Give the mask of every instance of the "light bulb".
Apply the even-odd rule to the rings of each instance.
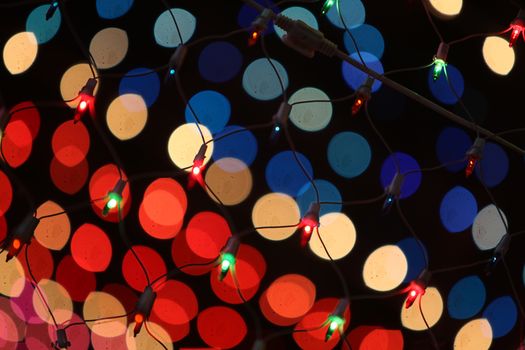
[[[234,255],[230,253],[223,253],[221,256],[221,263],[220,267],[219,280],[222,281],[225,277],[230,269],[235,265],[236,259]]]
[[[438,58],[435,58],[433,64],[434,64],[433,73],[433,81],[437,81],[441,75],[443,71],[443,70],[446,66],[446,62],[442,59]]]
[[[342,330],[342,326],[343,327],[345,322],[344,318],[341,317],[336,315],[330,315],[328,321],[329,319],[329,326],[327,332],[325,336],[325,342],[327,342],[332,337],[333,333],[337,330]]]
[[[326,0],[322,8],[321,12],[323,15],[327,13],[333,6],[337,0]]]
[[[525,29],[524,26],[521,25],[521,23],[511,24],[512,31],[511,29],[511,34],[509,42],[509,47],[513,47],[516,42],[521,34],[523,33]]]
[[[119,179],[116,184],[112,191],[108,193],[108,197],[105,205],[102,211],[102,216],[107,216],[110,210],[116,208],[118,204],[122,202],[122,193],[125,187],[127,182],[123,179]]]

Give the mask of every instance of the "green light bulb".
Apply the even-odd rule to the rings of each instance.
[[[341,331],[339,332],[341,332],[344,325],[345,321],[344,319],[340,317],[335,315],[332,315],[328,317],[329,325],[327,332],[325,336],[325,342],[327,342],[332,336],[334,332],[338,329]]]
[[[444,60],[437,58],[434,59],[433,79],[435,81],[439,78],[443,70],[446,66],[446,62]]]
[[[326,0],[322,8],[321,12],[323,15],[331,9],[335,3],[336,0]]]
[[[107,216],[110,210],[115,208],[121,201],[122,197],[116,193],[112,192],[111,191],[108,195],[109,198],[104,207],[102,213],[103,216]]]
[[[222,259],[220,269],[219,280],[222,281],[228,272],[231,267],[235,265],[235,256],[230,253],[225,253],[223,254],[222,255]]]

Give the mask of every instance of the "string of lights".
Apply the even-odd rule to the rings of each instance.
[[[168,349],[163,339],[148,328],[149,317],[158,291],[164,283],[188,267],[219,267],[219,280],[223,280],[230,270],[236,292],[248,311],[255,325],[256,338],[252,348],[261,349],[273,338],[284,335],[314,331],[327,327],[325,342],[329,341],[336,330],[348,348],[352,347],[346,335],[351,329],[343,330],[349,323],[344,314],[351,300],[359,300],[391,297],[407,292],[413,283],[422,284],[421,290],[413,298],[419,297],[418,306],[422,318],[436,349],[440,347],[431,326],[425,317],[422,306],[422,298],[429,281],[421,282],[419,277],[400,292],[378,295],[356,296],[349,293],[347,281],[324,241],[321,233],[320,210],[324,205],[362,206],[376,203],[382,200],[389,206],[394,202],[399,216],[410,233],[421,248],[425,262],[425,272],[429,270],[430,261],[424,245],[402,210],[399,198],[402,185],[402,178],[417,172],[437,172],[448,166],[464,163],[467,157],[443,164],[425,168],[403,171],[398,159],[383,135],[375,125],[369,111],[369,97],[355,93],[340,98],[324,100],[314,99],[289,103],[284,82],[266,47],[264,33],[260,39],[261,51],[275,75],[281,89],[282,103],[290,107],[285,118],[279,120],[277,131],[275,120],[249,126],[206,139],[199,114],[193,107],[184,90],[180,75],[182,65],[165,65],[142,74],[107,74],[97,75],[99,70],[92,55],[82,43],[64,7],[65,1],[60,3],[60,11],[72,35],[88,61],[94,81],[115,77],[140,77],[169,69],[167,75],[173,75],[178,94],[190,112],[202,141],[201,147],[195,157],[192,165],[175,171],[147,172],[125,176],[122,162],[116,149],[100,126],[94,113],[90,111],[95,130],[116,166],[118,180],[113,189],[109,188],[105,197],[79,203],[61,211],[36,217],[32,227],[23,234],[30,235],[27,241],[16,241],[16,231],[4,241],[14,247],[15,242],[24,243],[26,264],[34,287],[38,292],[52,319],[57,333],[55,348],[66,348],[70,346],[65,330],[70,327],[89,323],[128,317],[133,314],[135,323],[134,336],[138,334],[143,323],[148,334],[164,349]],[[147,283],[135,308],[127,314],[73,322],[60,328],[44,295],[38,288],[38,282],[31,270],[28,257],[28,245],[40,221],[79,211],[101,201],[106,202],[101,215],[105,216],[115,209],[120,238],[139,264]],[[294,228],[302,231],[303,246],[308,243],[314,230],[329,261],[337,275],[343,290],[343,297],[320,327],[278,332],[263,338],[260,315],[254,310],[249,299],[244,295],[235,271],[235,262],[241,238],[259,230]],[[264,130],[273,126],[278,133],[281,127],[284,132],[286,144],[291,151],[294,161],[314,191],[315,199],[299,223],[287,225],[259,226],[242,231],[237,231],[232,214],[219,195],[203,177],[207,147],[218,142],[248,131]],[[186,174],[189,169],[189,182],[194,177],[202,186],[224,217],[232,234],[230,239],[220,250],[220,255],[206,263],[190,263],[177,267],[150,280],[148,270],[128,238],[122,205],[124,189],[131,183],[153,177],[175,177]],[[288,116],[294,107],[302,104],[343,102],[354,98],[363,98],[364,111],[368,124],[386,149],[394,164],[400,182],[396,184],[396,176],[388,188],[380,195],[366,200],[324,201],[318,185],[301,159],[287,122]],[[516,129],[493,133],[479,126],[450,82],[445,64],[443,68],[447,83],[469,118],[470,122],[416,94],[407,88],[387,78],[386,75],[428,69],[429,65],[395,70],[380,74],[368,67],[360,52],[357,41],[346,24],[340,9],[340,0],[335,0],[337,11],[345,30],[349,35],[360,58],[361,64],[339,50],[331,52],[337,57],[355,66],[374,78],[467,128],[474,130],[477,134],[500,143],[518,152],[524,153],[519,147],[500,137],[523,129]],[[233,31],[224,35],[214,35],[195,40],[186,45],[176,18],[167,2],[162,1],[173,22],[181,45],[176,49],[184,47],[188,48],[207,41],[229,38],[240,33],[247,33],[246,29]],[[82,123],[86,119],[81,119],[82,113],[94,104],[94,85],[90,86],[88,80],[87,89],[80,92],[75,122]],[[3,152],[2,139],[0,143],[3,169],[25,194],[34,214],[35,206],[31,194],[17,177]],[[480,181],[504,226],[507,237],[511,235],[504,217],[491,192],[485,184],[481,162],[483,158],[479,157]],[[522,317],[525,317],[519,296],[504,258],[506,251],[501,251],[501,256]],[[432,274],[454,271],[486,264],[487,260],[479,262],[433,270]],[[14,114],[26,110],[57,105],[43,103],[10,111],[6,124]],[[269,9],[250,0],[244,0],[262,12]],[[423,1],[428,16],[437,34],[442,38],[425,3]],[[481,35],[476,34],[449,43],[458,43]],[[311,45],[308,38],[301,44],[295,43],[298,47]],[[277,17],[283,17],[272,12],[272,18],[277,22]],[[293,39],[294,27],[288,33]],[[276,5],[280,6],[288,1],[284,0]],[[301,1],[305,3],[315,3],[318,1]],[[28,1],[19,5],[36,3]],[[374,81],[370,79],[368,89]],[[421,280],[427,279],[425,274]]]

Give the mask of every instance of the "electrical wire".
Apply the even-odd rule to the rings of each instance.
[[[287,102],[287,96],[286,89],[284,85],[284,83],[280,74],[269,55],[265,43],[265,37],[263,34],[260,39],[261,49],[267,61],[270,65],[274,72],[277,77],[281,90],[282,94],[282,98],[283,102]]]
[[[431,62],[431,63],[424,65],[420,66],[403,68],[391,70],[384,73],[383,72],[383,76],[386,76],[394,74],[409,72],[417,71],[429,68],[433,66],[435,62]]]
[[[263,123],[237,129],[215,137],[205,142],[205,144],[208,144],[212,142],[216,142],[221,140],[227,137],[240,133],[250,131],[267,128],[272,126],[274,125],[273,121],[268,123]]]
[[[466,36],[462,38],[451,41],[447,44],[450,46],[469,40],[475,38],[479,37],[498,36],[504,34],[508,32],[512,29],[510,26],[509,28],[502,31],[497,32],[483,33],[477,33]]]
[[[258,340],[261,336],[262,332],[261,322],[258,315],[251,305],[248,302],[244,296],[240,288],[236,273],[235,267],[234,265],[231,271],[232,279],[234,283],[235,287],[240,298],[251,317],[254,323],[255,327],[255,335]]]
[[[419,297],[418,305],[420,313],[428,332],[431,339],[434,347],[436,350],[440,350],[440,348],[434,333],[427,321],[423,311],[422,308],[422,296]]]
[[[106,195],[105,197],[98,198],[93,200],[91,200],[85,203],[81,203],[77,204],[59,212],[48,214],[38,217],[36,218],[39,220],[47,219],[66,214],[70,214],[71,213],[89,206],[92,204],[102,200],[106,199]]]
[[[180,41],[180,44],[178,45],[183,45],[184,43],[184,41],[177,21],[172,11],[172,10],[166,0],[161,0],[162,3],[166,9],[170,16],[175,26],[178,37]]]
[[[431,14],[430,13],[427,2],[429,0],[421,0],[421,2],[424,8],[424,10],[429,22],[431,25],[434,31],[438,37],[440,41],[441,42],[445,43],[445,41],[433,19]]]
[[[347,201],[338,202],[332,201],[322,201],[318,204],[323,205],[333,205],[352,206],[359,205],[372,204],[377,202],[385,198],[386,197],[386,193],[382,193],[382,194],[373,198],[361,200]]]
[[[163,349],[168,350],[168,349],[164,343],[157,337],[151,332],[148,326],[148,321],[145,321],[144,324],[145,327],[147,332],[159,345],[163,347]]]
[[[119,315],[113,316],[103,317],[95,319],[89,319],[80,321],[82,322],[77,322],[71,323],[63,327],[64,331],[71,327],[75,326],[84,325],[88,323],[94,322],[107,321],[113,320],[121,318],[126,318],[131,315],[136,311],[134,310],[131,311],[123,315]]]
[[[340,10],[340,0],[336,0],[336,9],[340,20],[345,30],[345,31],[349,36],[351,40],[361,62],[364,66],[368,68],[366,62],[363,58],[356,39],[355,38],[348,27]]]
[[[218,257],[214,259],[214,260],[207,263],[195,263],[183,265],[180,267],[176,267],[162,275],[159,276],[152,281],[150,286],[153,288],[157,282],[161,281],[162,279],[166,278],[166,281],[177,273],[179,272],[183,272],[184,269],[194,267],[205,267],[213,264],[217,262],[218,258]],[[159,289],[162,284],[161,282],[157,287]]]
[[[338,98],[331,99],[317,100],[319,99],[309,100],[297,101],[290,104],[292,108],[297,105],[303,104],[314,103],[336,103],[346,101],[351,99],[355,97],[356,93],[355,92],[348,95]]]

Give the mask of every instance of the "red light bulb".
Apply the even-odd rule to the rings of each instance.
[[[364,102],[364,101],[362,97],[357,97],[352,107],[352,114],[353,116],[357,114],[360,110]]]
[[[192,173],[194,176],[198,176],[199,175],[201,170],[200,167],[196,166],[195,165],[192,169]]]
[[[260,32],[256,31],[252,31],[248,40],[248,45],[251,46],[255,45],[257,41],[260,36]]]
[[[87,101],[83,100],[82,99],[78,106],[78,111],[81,112],[85,111],[87,107],[88,103]]]
[[[426,291],[417,285],[414,285],[408,294],[407,300],[406,301],[405,308],[410,308],[416,300],[418,296],[422,295]]]
[[[468,158],[468,162],[465,170],[465,174],[467,178],[472,175],[473,172],[475,168],[477,162],[477,158],[473,156],[471,156]]]
[[[134,316],[135,325],[134,328],[134,336],[136,336],[140,331],[144,321],[144,317],[142,314],[138,313]]]
[[[511,35],[509,42],[509,47],[513,47],[513,46],[516,42],[518,39],[520,35],[525,29],[524,27],[519,24],[514,24],[510,27],[512,28]]]
[[[303,228],[301,238],[301,246],[303,247],[307,246],[306,245],[309,241],[313,232],[313,228],[310,224],[306,224]]]

